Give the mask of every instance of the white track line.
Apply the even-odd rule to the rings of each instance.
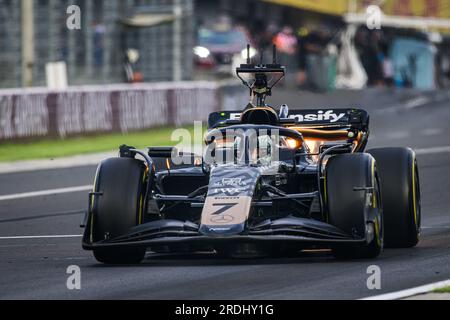
[[[80,155],[69,157],[59,158],[51,160],[37,160],[19,161],[3,163],[0,163],[0,174],[14,173],[23,172],[30,172],[44,170],[50,170],[61,169],[85,166],[95,166],[105,159],[117,156],[117,152],[108,152],[106,153],[92,154],[84,155]]]
[[[419,97],[412,99],[408,101],[404,104],[405,109],[411,110],[428,104],[432,102],[432,99],[425,96],[419,96]]]
[[[445,281],[439,282],[418,287],[391,293],[362,299],[360,300],[397,300],[406,298],[423,294],[429,293],[443,288],[450,287],[450,279]]]
[[[421,133],[422,136],[428,136],[426,137],[436,136],[444,134],[444,130],[440,128],[430,128],[423,130]]]
[[[415,149],[416,154],[419,155],[435,154],[450,153],[450,146],[444,146],[442,147],[436,147],[420,149]]]
[[[385,108],[379,109],[374,112],[378,114],[383,114],[387,112],[390,113],[402,110],[411,110],[428,104],[432,102],[433,101],[429,98],[425,96],[420,96],[413,98],[405,102],[392,105]]]
[[[16,236],[4,237],[0,237],[0,240],[17,240],[36,239],[53,239],[72,238],[80,238],[83,236],[81,235],[45,235],[41,236]]]
[[[47,196],[61,194],[80,192],[92,190],[94,186],[90,185],[89,185],[84,186],[72,187],[56,189],[39,191],[33,192],[22,193],[7,195],[0,196],[0,201],[6,201],[22,199],[29,198]]]

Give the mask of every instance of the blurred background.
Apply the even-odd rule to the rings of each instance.
[[[366,90],[372,88],[393,88],[397,90],[446,90],[450,85],[450,0],[239,0],[0,0],[0,142],[39,137],[64,137],[109,132],[125,132],[169,125],[176,126],[197,120],[205,121],[208,113],[217,110],[242,109],[248,101],[248,93],[233,76],[236,66],[245,61],[247,43],[251,45],[251,56],[257,62],[262,53],[269,60],[272,43],[277,45],[280,62],[288,68],[288,75],[282,86],[291,93],[329,93],[345,90]],[[372,4],[380,7],[382,13],[373,10]]]

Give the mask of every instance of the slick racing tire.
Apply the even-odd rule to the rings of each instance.
[[[377,161],[378,171],[380,175],[384,214],[385,220],[385,243],[387,248],[408,248],[416,246],[419,242],[421,227],[421,200],[419,174],[417,162],[415,154],[411,149],[405,148],[382,148],[368,151]]]
[[[326,167],[325,200],[328,210],[328,222],[348,234],[360,239],[367,239],[366,243],[359,245],[352,245],[342,244],[332,248],[334,256],[340,259],[369,259],[378,257],[383,249],[383,217],[381,195],[375,159],[366,153],[340,155],[330,158]]]
[[[103,161],[100,165],[97,171],[95,186],[95,192],[100,193],[95,198],[92,208],[92,236],[94,243],[118,237],[126,234],[129,229],[142,223],[143,219],[143,210],[144,206],[143,201],[146,172],[145,167],[142,162],[135,159],[123,158],[114,158]],[[94,249],[94,256],[99,262],[107,264],[121,264],[140,263],[145,256],[146,248],[131,248],[103,247]]]

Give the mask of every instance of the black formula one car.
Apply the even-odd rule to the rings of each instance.
[[[364,152],[369,136],[369,116],[365,111],[355,109],[291,110],[285,105],[277,112],[265,102],[275,84],[284,77],[285,69],[276,63],[275,48],[273,64],[251,64],[250,60],[237,70],[237,74],[257,100],[256,106],[252,102],[244,111],[212,113],[209,118],[209,130],[205,139],[205,153],[199,159],[196,155],[178,152],[175,148],[150,148],[145,152],[126,146],[120,147],[120,157],[106,160],[99,165],[96,176],[94,190],[89,196],[89,207],[84,224],[83,248],[92,251],[99,262],[110,264],[137,263],[142,261],[148,248],[157,253],[209,251],[232,257],[249,257],[287,254],[306,249],[330,249],[337,258],[376,258],[387,247],[406,248],[415,246],[419,240],[421,225],[421,209],[419,175],[416,157],[413,151],[407,148],[382,148]],[[183,159],[182,165],[174,158]]]

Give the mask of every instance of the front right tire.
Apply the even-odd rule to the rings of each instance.
[[[130,228],[137,226],[143,222],[143,203],[144,189],[146,181],[146,169],[143,163],[139,160],[127,158],[113,158],[104,161],[100,164],[96,175],[94,191],[100,195],[95,197],[91,206],[91,226],[92,224],[91,236],[94,243],[112,239],[126,234]],[[146,251],[145,247],[126,248],[120,247],[102,247],[94,249],[94,256],[98,262],[109,264],[136,264],[141,262],[145,256]]]

